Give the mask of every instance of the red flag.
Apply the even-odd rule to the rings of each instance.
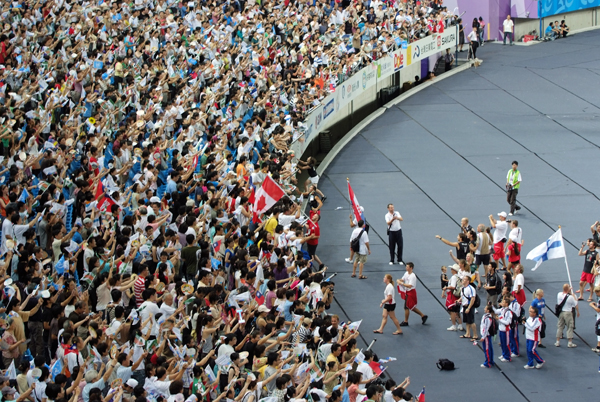
[[[377,376],[380,376],[386,369],[386,367],[375,361],[372,361],[369,365],[373,371]]]
[[[425,387],[423,387],[423,388],[419,395],[418,396],[418,402],[425,402]]]
[[[348,191],[349,197],[354,215],[357,223],[360,219],[364,221],[363,209],[359,204],[358,202],[348,179],[347,178],[348,186]]]
[[[198,162],[198,155],[196,155],[193,157],[192,164],[192,170],[195,170],[197,166]]]
[[[97,199],[104,194],[104,190],[102,182],[99,179],[95,195],[95,200],[99,200]]]
[[[256,217],[270,209],[271,207],[285,195],[285,191],[269,176],[266,176],[261,187],[255,193],[255,201],[253,207],[254,213]]]

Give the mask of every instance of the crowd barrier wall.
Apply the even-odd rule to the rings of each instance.
[[[337,86],[336,91],[326,97],[317,108],[310,113],[304,122],[305,128],[304,133],[295,139],[290,148],[297,156],[301,156],[309,147],[313,146],[320,133],[335,125],[341,125],[346,120],[348,128],[354,126],[371,112],[370,107],[375,110],[379,92],[383,89],[400,86],[405,82],[412,81],[416,75],[421,77],[421,61],[429,58],[436,60],[447,48],[453,51],[458,39],[455,26],[450,26],[444,33],[432,35],[409,44],[402,43],[401,48],[370,64]],[[361,111],[360,116],[356,116],[357,111]]]

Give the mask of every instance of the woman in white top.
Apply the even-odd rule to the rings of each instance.
[[[386,288],[384,292],[384,298],[380,304],[380,308],[383,308],[381,326],[377,329],[372,332],[377,333],[383,334],[383,330],[387,322],[389,316],[395,325],[398,330],[392,334],[399,335],[403,333],[400,327],[400,324],[398,320],[395,315],[396,302],[395,301],[395,290],[393,284],[393,279],[391,274],[386,274],[383,281],[386,285]]]

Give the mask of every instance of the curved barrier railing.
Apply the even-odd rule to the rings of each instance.
[[[424,59],[456,46],[458,40],[455,26],[451,26],[443,33],[432,35],[409,44],[405,42],[401,42],[401,48],[373,62],[337,86],[335,92],[326,97],[321,103],[307,118],[304,122],[304,132],[292,144],[290,148],[298,157],[302,155],[312,141],[318,138],[318,133],[328,127],[337,120],[335,115],[353,101],[357,100],[364,94],[376,87],[378,83],[403,69]]]

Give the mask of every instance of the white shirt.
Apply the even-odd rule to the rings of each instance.
[[[386,225],[387,224],[391,227],[388,229],[391,231],[396,231],[401,230],[401,225],[399,220],[394,220],[391,226],[388,223],[393,217],[397,217],[401,218],[401,215],[396,211],[395,210],[393,215],[388,212],[385,216]]]
[[[566,294],[566,296],[564,292],[559,292],[557,296],[557,304],[563,303],[562,302],[565,296],[566,297],[570,296],[565,303],[561,311],[564,312],[571,312],[573,308],[577,307],[577,300],[570,294]]]
[[[506,233],[508,228],[508,224],[506,221],[502,221],[498,220],[496,223],[496,227],[493,236],[493,243],[495,244],[499,242],[503,239],[506,238]]]
[[[391,294],[391,301],[385,304],[391,305],[395,304],[395,290],[393,285],[392,284],[388,284],[385,289],[384,294],[384,299],[388,299]]]
[[[464,286],[461,292],[461,305],[464,307],[468,307],[469,303],[470,305],[470,300],[476,296],[475,288],[471,285],[469,285],[465,287]]]
[[[512,229],[509,235],[509,239],[513,241],[515,243],[521,244],[522,238],[522,231],[520,227],[518,227]]]
[[[521,289],[525,288],[524,287],[524,278],[523,274],[518,274],[515,279],[513,285],[513,289],[511,290],[517,292],[520,285]]]
[[[140,313],[140,321],[143,322],[150,317],[151,319],[151,335],[157,336],[158,334],[155,318],[155,314],[159,313],[159,309],[156,303],[149,301],[144,301],[140,307],[141,312]],[[147,333],[147,326],[142,332]]]
[[[364,232],[361,236],[359,242],[359,254],[362,255],[366,255],[368,254],[368,250],[366,245],[369,241],[368,234],[365,230]],[[352,233],[351,237],[351,241],[361,234],[362,233],[364,228],[360,228],[356,227]]]
[[[477,33],[476,35],[475,31],[471,31],[473,32],[469,33],[468,38],[470,42],[478,42]]]
[[[408,274],[410,273],[406,272],[405,273],[402,278],[402,280],[405,284],[406,285],[410,285],[410,287],[406,286],[407,291],[412,290],[416,288],[417,279],[415,274],[413,273],[415,272]]]
[[[511,20],[505,19],[503,22],[504,32],[512,32],[512,29],[514,25],[514,22]]]
[[[362,380],[372,379],[370,378],[374,377],[374,373],[371,367],[365,362],[361,362],[358,366],[356,371],[362,373]],[[361,391],[365,389],[365,384],[359,384],[358,387]]]

